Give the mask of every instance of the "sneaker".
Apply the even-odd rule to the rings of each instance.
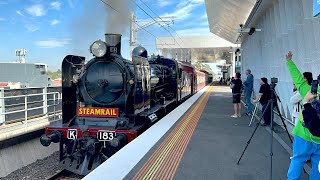
[[[245,106],[248,106],[246,103]]]
[[[246,115],[251,116],[252,116],[252,113],[245,113]]]
[[[236,115],[231,115],[231,117],[235,118],[239,117]]]

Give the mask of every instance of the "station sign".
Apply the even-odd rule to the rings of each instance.
[[[313,17],[315,17],[319,15],[320,13],[320,0],[313,0]]]
[[[90,117],[119,117],[119,109],[117,108],[100,108],[84,107],[80,107],[79,106],[77,115],[79,116]]]

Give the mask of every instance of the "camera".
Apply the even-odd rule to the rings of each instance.
[[[271,83],[273,84],[278,83],[278,78],[273,77],[272,79],[271,77]]]

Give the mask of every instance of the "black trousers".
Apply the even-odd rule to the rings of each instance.
[[[271,121],[271,110],[272,112],[271,108],[271,104],[270,103],[268,107],[267,108],[268,103],[264,104],[263,103],[262,112],[263,112],[265,111],[264,116],[263,114],[264,122],[269,125],[270,125]],[[272,107],[275,108],[275,106]],[[266,109],[266,111],[264,110]]]

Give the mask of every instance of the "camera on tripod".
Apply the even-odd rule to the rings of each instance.
[[[271,85],[270,83],[271,90],[275,90],[274,89],[276,85],[277,82],[278,84],[278,78],[273,77],[272,79],[271,77]]]
[[[278,78],[273,77],[272,79],[271,77],[271,84],[279,83],[278,82]]]

